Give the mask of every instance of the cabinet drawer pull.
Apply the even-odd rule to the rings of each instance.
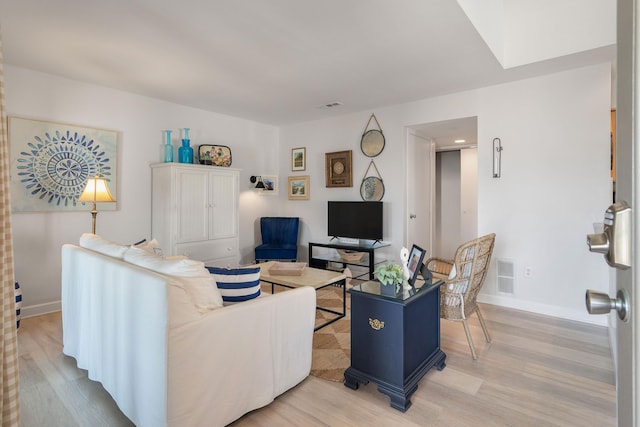
[[[376,330],[380,330],[384,328],[385,323],[384,322],[377,319],[373,319],[369,318],[369,323],[372,329]]]

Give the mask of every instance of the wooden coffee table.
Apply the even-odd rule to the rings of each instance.
[[[340,286],[342,289],[342,312],[337,311],[329,308],[316,306],[317,310],[331,313],[337,316],[315,327],[314,332],[344,317],[346,313],[346,277],[343,273],[339,272],[308,267],[305,268],[301,275],[278,275],[270,274],[269,269],[276,263],[272,261],[256,264],[261,267],[260,272],[260,280],[267,283],[271,284],[271,293],[274,293],[274,289],[275,285],[287,288],[296,288],[304,286],[310,286],[317,290],[330,286]]]

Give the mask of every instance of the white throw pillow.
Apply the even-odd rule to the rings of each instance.
[[[124,255],[124,260],[133,264],[164,274],[180,277],[207,277],[209,274],[208,270],[204,267],[204,263],[186,258],[173,258],[167,259],[142,249],[133,246],[128,249]]]
[[[105,239],[98,235],[89,233],[83,233],[79,240],[79,245],[82,247],[93,250],[102,254],[120,259],[123,259],[124,255],[128,251],[128,246],[119,244]]]
[[[456,266],[457,265],[453,264],[452,268],[448,277],[449,280],[451,280],[455,278],[457,274],[456,267]]]
[[[215,279],[210,275],[207,277],[180,277],[178,280],[182,283],[185,290],[191,298],[196,309],[201,313],[218,308],[223,307],[223,302],[221,294],[216,285]]]
[[[192,300],[194,305],[201,313],[213,309],[223,306],[222,298],[220,293],[213,278],[205,267],[203,262],[189,259],[184,257],[170,258],[164,258],[139,248],[131,246],[125,254],[124,260],[133,264],[164,274],[177,277]]]
[[[153,254],[158,255],[162,255],[162,249],[158,241],[155,238],[150,241],[145,241],[141,243],[134,245],[137,248],[143,249]]]

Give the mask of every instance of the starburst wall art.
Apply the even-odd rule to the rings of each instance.
[[[106,179],[113,195],[117,201],[116,165],[117,131],[90,128],[14,117],[9,117],[8,123],[11,152],[11,203],[13,212],[74,211],[91,210],[89,204],[77,201],[84,188],[87,178],[97,175]],[[116,203],[99,204],[98,210],[116,210]]]

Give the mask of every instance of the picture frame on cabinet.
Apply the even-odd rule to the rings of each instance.
[[[223,167],[230,167],[232,163],[232,155],[230,147],[222,145],[216,145],[205,144],[199,145],[198,152],[198,158],[199,164]]]
[[[409,285],[414,286],[416,280],[419,273],[421,272],[424,258],[426,254],[426,251],[417,245],[413,244],[408,258],[407,265],[410,275],[408,279]]]
[[[278,179],[278,175],[262,175],[262,180],[265,187],[260,194],[269,195],[277,195],[279,190]]]
[[[288,176],[288,200],[310,200],[310,176]]]
[[[306,171],[306,147],[301,147],[299,148],[292,148],[292,166],[291,171]]]

